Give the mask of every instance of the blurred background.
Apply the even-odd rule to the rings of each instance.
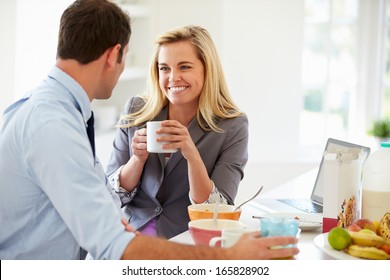
[[[237,200],[241,200],[255,192],[260,184],[265,184],[265,191],[319,165],[327,138],[331,137],[371,147],[373,151],[378,149],[378,141],[389,136],[387,119],[390,115],[389,51],[390,1],[386,0],[144,0],[116,0],[133,18],[133,33],[126,62],[127,66],[110,101],[93,101],[97,125],[97,150],[104,167],[110,155],[115,123],[123,109],[126,100],[131,96],[143,93],[145,89],[148,63],[153,49],[153,40],[158,34],[175,27],[191,24],[202,25],[211,33],[220,55],[232,96],[241,109],[248,115],[250,127],[249,164]],[[59,19],[64,10],[73,0],[0,0],[0,108],[1,112],[12,102],[37,85],[55,63],[55,59]],[[372,129],[375,121],[383,121],[373,136]]]

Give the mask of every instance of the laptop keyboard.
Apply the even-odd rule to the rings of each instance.
[[[309,213],[323,213],[323,206],[315,203],[309,200],[305,199],[280,199],[278,200],[289,205],[296,208]]]

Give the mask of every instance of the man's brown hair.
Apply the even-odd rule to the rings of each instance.
[[[124,47],[128,44],[131,34],[130,16],[122,10],[118,5],[106,0],[77,0],[66,9],[61,17],[58,41],[57,53],[57,57],[63,59],[74,59],[82,64],[86,64],[97,59],[108,49],[119,43],[121,46],[120,55],[117,62],[121,61]]]

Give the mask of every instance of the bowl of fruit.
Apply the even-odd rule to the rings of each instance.
[[[359,219],[346,228],[339,227],[335,227],[330,230],[327,235],[327,240],[331,248],[357,258],[381,260],[386,260],[390,259],[390,213],[386,213],[381,219],[380,221],[375,221],[365,218]]]

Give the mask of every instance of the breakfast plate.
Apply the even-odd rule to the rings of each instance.
[[[314,239],[314,244],[320,249],[330,256],[336,259],[341,260],[363,260],[360,258],[354,257],[342,251],[339,251],[334,249],[329,245],[328,240],[328,233],[324,233],[317,235]]]
[[[257,216],[253,216],[253,218],[272,217],[280,217],[293,218],[297,220],[299,224],[299,228],[303,231],[313,231],[322,228],[322,217],[323,216],[314,214],[298,213],[265,213],[259,217]]]
[[[299,226],[302,231],[313,231],[322,228],[322,223],[316,222],[299,222]]]

